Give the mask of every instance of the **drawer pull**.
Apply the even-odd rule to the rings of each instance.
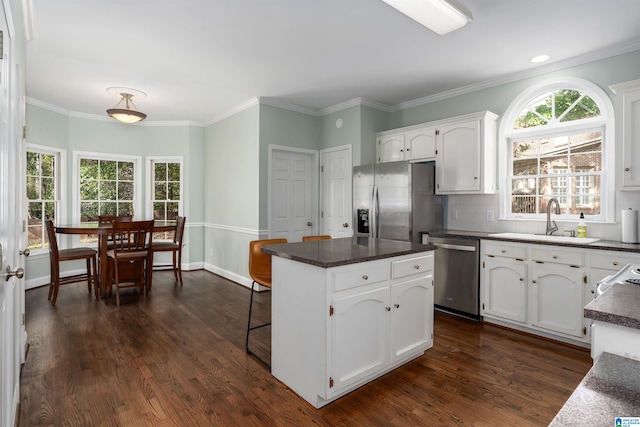
[[[518,280],[523,281],[524,281],[524,277],[523,279],[522,277]]]
[[[364,275],[361,277],[365,280],[368,280],[368,275]]]
[[[553,255],[552,257],[553,259],[557,259],[559,257],[557,255]]]
[[[618,264],[617,260],[616,262],[615,260],[613,263],[614,266],[617,266]]]
[[[420,269],[420,266],[419,265],[415,265],[414,268],[416,269]]]
[[[506,251],[507,250],[503,249],[502,248],[501,253],[505,254],[503,253],[506,253]]]
[[[537,283],[536,280],[532,280],[533,285],[534,284]]]

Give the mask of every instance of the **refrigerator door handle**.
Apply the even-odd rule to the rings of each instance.
[[[377,238],[378,236],[378,206],[379,208],[378,199],[378,188],[375,184],[372,188],[371,201],[370,206],[371,210],[370,217],[370,237]]]

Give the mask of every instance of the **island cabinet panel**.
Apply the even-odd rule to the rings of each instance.
[[[323,268],[276,256],[272,258],[273,283],[272,296],[272,374],[315,407],[319,408],[351,391],[418,356],[433,345],[433,251],[327,268]]]

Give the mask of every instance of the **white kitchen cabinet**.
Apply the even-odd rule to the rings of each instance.
[[[405,133],[403,132],[382,135],[377,138],[377,153],[378,163],[380,163],[405,160]]]
[[[460,117],[439,123],[436,127],[436,194],[491,194],[496,192],[496,128],[497,116],[489,111]]]
[[[530,280],[530,321],[531,326],[580,338],[584,337],[583,324],[583,310],[584,306],[583,293],[584,271],[569,266],[548,264],[532,264],[529,274]]]
[[[612,91],[616,94],[616,112],[618,117],[616,125],[617,135],[621,135],[622,145],[622,189],[627,190],[636,190],[640,189],[640,79],[611,86]]]
[[[588,287],[586,273],[586,250],[558,246],[524,243],[483,240],[481,246],[483,265],[481,280],[481,305],[485,321],[544,336],[574,343],[589,343],[589,338],[583,313],[583,308],[587,299],[583,294]]]
[[[272,267],[274,280],[272,302],[272,374],[317,408],[321,407],[375,378],[422,354],[433,345],[433,251],[399,256],[338,267],[324,268],[280,257],[272,257]]]
[[[427,126],[413,126],[405,128],[401,131],[395,130],[391,133],[379,133],[377,139],[377,154],[378,163],[407,160],[412,161],[425,161],[434,160],[436,155],[435,128]]]
[[[507,258],[501,259],[485,257],[483,264],[484,283],[482,308],[484,317],[495,317],[522,323],[527,321],[527,267],[525,262]]]

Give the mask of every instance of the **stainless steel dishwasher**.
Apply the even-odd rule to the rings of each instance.
[[[436,308],[445,311],[476,319],[480,318],[479,311],[479,240],[473,239],[451,238],[428,237],[429,244],[434,244],[438,248],[435,252],[435,259],[434,303]]]

